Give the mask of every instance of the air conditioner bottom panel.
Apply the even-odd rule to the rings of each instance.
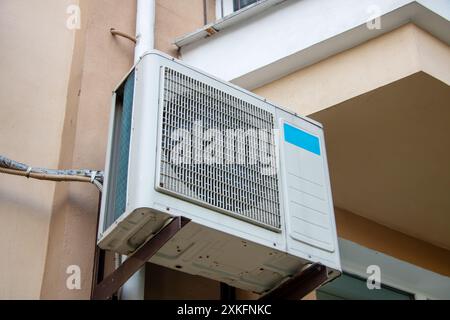
[[[103,249],[127,255],[131,254],[144,243],[161,229],[164,225],[170,221],[170,215],[166,213],[160,212],[150,208],[142,207],[144,208],[136,208],[130,212],[126,212],[110,226],[108,228],[104,233],[99,234],[98,246]]]
[[[312,262],[276,249],[259,244],[191,221],[160,249],[150,262],[175,270],[216,280],[244,290],[260,293],[267,292],[312,263]],[[110,227],[99,242],[101,248],[124,254],[131,254],[154,234],[170,221],[171,215],[148,208],[138,208]],[[340,275],[338,270],[329,269],[330,278]]]
[[[150,262],[176,270],[226,283],[234,287],[259,293],[272,289],[288,277],[294,274],[310,262],[272,248],[260,245],[198,224],[194,222],[190,222],[153,257]]]

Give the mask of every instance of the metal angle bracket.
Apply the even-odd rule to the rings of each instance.
[[[172,221],[160,230],[155,236],[151,238],[134,253],[125,260],[117,269],[100,281],[93,289],[91,298],[95,300],[104,300],[111,299],[116,292],[124,285],[129,278],[143,266],[155,254],[179,231],[191,220],[184,217],[175,217]]]
[[[289,300],[299,300],[317,288],[322,284],[328,280],[327,268],[319,263],[315,263],[295,275],[291,278],[261,297],[259,301]]]

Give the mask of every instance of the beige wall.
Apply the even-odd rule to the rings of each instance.
[[[134,54],[134,44],[127,39],[111,36],[108,30],[112,27],[129,34],[134,34],[136,8],[134,3],[117,0],[81,0],[83,28],[78,33],[71,75],[71,84],[66,107],[68,111],[65,121],[65,130],[61,141],[64,147],[60,155],[60,165],[65,167],[102,169],[104,166],[111,98],[111,92],[132,65]],[[86,299],[90,297],[91,281],[96,240],[96,228],[99,193],[94,186],[74,183],[70,184],[58,184],[54,200],[49,235],[47,259],[41,297],[47,299],[57,298]],[[81,290],[68,290],[65,285],[67,276],[66,267],[73,264],[81,267]]]
[[[175,57],[178,57],[177,47],[173,43],[175,38],[198,29],[203,26],[204,21],[203,8],[203,0],[156,0],[155,45],[157,49],[167,53]],[[214,0],[208,0],[207,3],[208,21],[212,21],[215,16]]]
[[[335,208],[338,236],[354,242],[366,247],[386,254],[396,258],[440,274],[450,277],[450,251],[433,245],[389,228],[357,215],[339,208]]]
[[[334,205],[391,228],[445,249],[450,250],[450,198],[447,193],[450,188],[450,150],[445,142],[450,138],[450,127],[447,122],[450,117],[450,86],[423,72],[419,72],[402,79],[363,94],[309,116],[323,124],[324,128]]]
[[[43,0],[37,1],[15,0],[1,0],[0,5],[0,101],[0,153],[11,158],[35,166],[57,168],[60,149],[71,60],[74,41],[74,32],[66,29],[66,9],[69,4],[77,1],[65,0]],[[35,181],[1,174],[0,179],[0,224],[2,228],[0,235],[0,251],[2,255],[0,262],[0,298],[38,298],[40,294],[41,284],[43,274],[50,217],[55,187],[55,183]]]
[[[448,61],[450,54],[450,47],[430,35],[413,24],[408,24],[391,32],[336,55],[286,76],[254,90],[255,93],[297,112],[303,115],[309,115],[380,87],[386,85],[420,71],[424,71],[450,85],[450,65]]]

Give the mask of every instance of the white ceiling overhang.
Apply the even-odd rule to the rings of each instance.
[[[248,89],[253,89],[300,69],[386,33],[411,22],[432,34],[445,43],[450,44],[450,3],[446,0],[377,0],[343,0],[339,1],[319,0],[281,1],[277,6],[269,6],[255,15],[249,15],[244,19],[235,19],[235,23],[229,23],[217,33],[208,37],[197,37],[195,32],[189,35],[189,41],[181,42],[181,58],[187,63],[204,71]],[[374,13],[380,16],[381,29],[371,29],[366,24],[374,17]]]

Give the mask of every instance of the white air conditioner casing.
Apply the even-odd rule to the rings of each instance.
[[[333,206],[322,125],[313,120],[295,115],[245,90],[199,71],[157,51],[152,51],[144,55],[115,91],[113,97],[104,186],[97,244],[102,248],[128,255],[156,233],[176,215],[192,219],[149,261],[166,267],[214,279],[236,287],[260,293],[270,290],[303,268],[317,261],[328,268],[330,280],[339,275],[341,271]],[[275,161],[262,163],[262,158],[251,165],[228,163],[205,164],[196,151],[208,149],[208,143],[198,139],[220,139],[219,133],[227,131],[253,129],[264,129],[268,136],[255,136],[260,144],[255,150],[244,144],[245,148],[229,153],[236,158],[245,151],[255,157],[267,155],[268,150],[275,151]],[[230,146],[238,146],[238,141],[226,143],[223,135],[222,148],[210,154],[227,153]],[[190,140],[192,147],[174,153],[174,147]],[[173,159],[182,154],[193,162],[174,163]],[[262,168],[276,170],[272,173],[261,173]]]

